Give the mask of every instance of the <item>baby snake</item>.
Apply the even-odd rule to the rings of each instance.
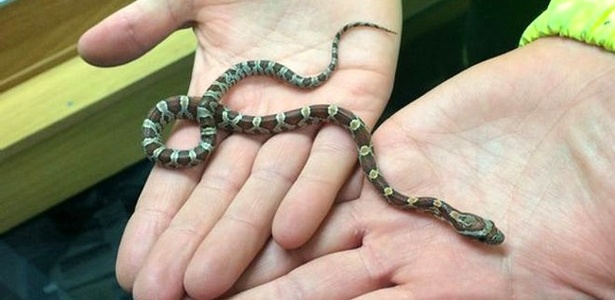
[[[252,60],[239,63],[230,68],[214,81],[201,98],[185,96],[174,96],[158,102],[150,111],[142,126],[143,136],[142,145],[148,158],[165,167],[172,168],[186,167],[206,162],[210,153],[214,150],[216,144],[217,128],[232,132],[255,134],[274,134],[324,122],[334,123],[347,129],[357,145],[360,165],[368,179],[389,203],[396,207],[404,209],[418,209],[428,213],[450,224],[456,232],[467,237],[492,245],[501,244],[504,240],[504,234],[498,230],[492,221],[473,214],[459,211],[440,199],[429,197],[409,197],[398,192],[389,185],[378,168],[375,157],[370,132],[363,121],[350,111],[332,104],[326,105],[312,105],[293,110],[265,116],[250,116],[234,111],[219,102],[230,88],[247,76],[263,75],[277,78],[299,88],[314,88],[324,83],[330,77],[338,62],[338,47],[342,34],[351,28],[359,26],[367,26],[391,33],[395,33],[375,24],[364,22],[356,22],[345,25],[335,36],[333,40],[330,64],[324,71],[314,76],[304,77],[295,73],[282,64],[267,60]],[[166,147],[161,137],[164,126],[176,119],[196,120],[200,125],[201,140],[196,147],[188,150],[177,150]]]

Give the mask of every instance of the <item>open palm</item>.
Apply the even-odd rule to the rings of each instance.
[[[508,237],[502,246],[490,247],[456,235],[444,222],[437,222],[428,216],[398,211],[386,204],[367,182],[359,199],[338,203],[316,236],[304,247],[293,251],[285,251],[272,240],[235,287],[235,291],[253,288],[238,294],[236,298],[254,299],[266,296],[272,299],[424,299],[500,299],[505,298],[560,299],[615,298],[615,172],[615,107],[613,78],[615,74],[615,56],[600,49],[557,38],[546,38],[470,69],[451,79],[389,119],[375,132],[374,141],[382,172],[398,190],[443,197],[458,208],[492,218]]]
[[[233,284],[270,237],[272,230],[276,239],[287,247],[298,247],[310,238],[326,215],[340,189],[352,171],[356,160],[355,147],[342,129],[330,125],[319,130],[313,129],[268,138],[239,135],[228,136],[218,147],[207,165],[185,170],[170,170],[154,167],[123,236],[117,262],[117,274],[120,284],[138,298],[175,299],[186,292],[195,298],[220,294]],[[80,41],[80,53],[89,62],[99,65],[114,65],[136,59],[179,27],[193,26],[198,43],[189,95],[199,96],[227,68],[241,61],[256,59],[275,60],[304,75],[316,74],[327,67],[333,35],[345,24],[356,21],[370,21],[399,32],[401,10],[398,1],[356,1],[343,0],[322,2],[141,0],[116,13],[86,33]],[[313,91],[301,91],[267,78],[248,78],[235,87],[222,101],[234,110],[256,115],[276,113],[315,103],[333,103],[351,110],[373,126],[385,106],[391,89],[399,40],[399,36],[368,28],[356,28],[344,35],[340,44],[338,69],[325,85]],[[198,126],[182,122],[177,127],[166,145],[177,148],[192,148],[198,140]],[[293,209],[300,203],[302,210]],[[152,99],[153,106],[160,99]],[[161,99],[173,95],[160,95]]]

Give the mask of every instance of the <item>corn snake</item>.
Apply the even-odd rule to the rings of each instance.
[[[331,60],[327,68],[317,75],[305,77],[297,74],[282,64],[267,60],[252,60],[239,63],[230,68],[217,78],[201,97],[173,96],[159,102],[150,111],[142,126],[143,136],[142,145],[148,158],[167,168],[177,168],[193,166],[207,161],[209,154],[215,149],[218,129],[233,132],[251,134],[275,134],[325,122],[336,124],[343,127],[349,132],[357,146],[360,165],[367,178],[388,202],[394,206],[403,209],[418,209],[446,222],[459,234],[492,245],[501,244],[504,240],[504,235],[492,221],[471,213],[461,212],[440,199],[432,197],[409,197],[398,192],[389,185],[378,168],[369,130],[366,125],[360,118],[350,111],[332,104],[312,105],[293,110],[265,116],[255,116],[245,115],[222,105],[220,101],[230,88],[246,77],[258,75],[274,77],[299,88],[314,88],[326,82],[336,68],[338,61],[337,51],[342,34],[351,28],[359,26],[366,26],[393,33],[387,29],[371,23],[355,22],[346,25],[336,33],[332,45]],[[177,150],[166,147],[162,139],[163,126],[177,119],[193,120],[199,123],[201,140],[196,147],[186,150]]]

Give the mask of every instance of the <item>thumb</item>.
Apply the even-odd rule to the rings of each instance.
[[[101,66],[114,66],[134,60],[147,52],[179,28],[186,26],[191,19],[193,10],[188,7],[189,1],[159,0],[138,0],[111,15],[90,29],[81,36],[78,43],[78,50],[81,57],[90,64]]]

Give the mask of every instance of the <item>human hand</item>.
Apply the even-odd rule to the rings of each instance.
[[[543,38],[529,45],[474,67],[449,80],[393,116],[376,131],[373,140],[381,170],[393,186],[413,194],[441,196],[459,209],[476,213],[494,220],[508,237],[503,245],[490,247],[455,234],[445,223],[435,221],[429,216],[396,210],[386,204],[367,181],[359,200],[338,203],[317,234],[302,248],[286,251],[272,240],[235,286],[235,291],[245,291],[230,298],[239,299],[452,299],[586,299],[590,298],[611,299],[615,297],[615,200],[615,146],[615,85],[611,82],[615,74],[615,56],[598,48],[559,38]]]
[[[229,136],[218,147],[208,164],[185,170],[170,170],[154,167],[122,238],[116,266],[118,281],[137,298],[175,299],[186,293],[195,298],[212,297],[228,289],[258,253],[271,234],[285,247],[298,247],[308,239],[322,221],[356,162],[355,147],[342,129],[328,125],[320,130],[294,132],[269,138],[240,135]],[[281,62],[303,75],[319,73],[328,63],[333,35],[345,24],[354,21],[370,21],[400,32],[400,1],[350,1],[308,2],[250,1],[141,1],[135,2],[108,18],[85,34],[79,44],[80,54],[89,62],[103,66],[121,64],[142,55],[179,27],[193,26],[198,43],[189,95],[201,95],[212,81],[232,64],[251,59],[269,59]],[[334,103],[352,110],[369,125],[373,125],[383,109],[392,87],[399,37],[368,28],[359,28],[345,34],[340,44],[340,64],[330,80],[314,91],[301,91],[267,78],[249,78],[236,86],[222,102],[235,110],[256,115],[281,112],[308,104]],[[168,146],[180,149],[190,148],[196,143],[198,128],[194,124],[180,123],[168,141]]]

